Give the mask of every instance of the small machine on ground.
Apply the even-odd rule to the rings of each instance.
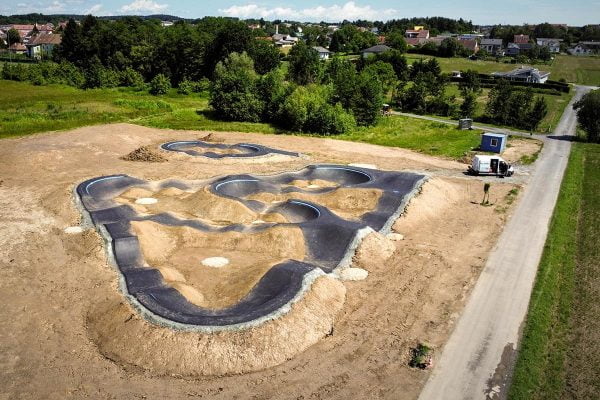
[[[468,171],[470,174],[477,175],[494,175],[504,177],[509,177],[513,175],[514,171],[513,167],[500,157],[499,156],[481,155],[476,155],[473,159],[471,166],[469,166]]]

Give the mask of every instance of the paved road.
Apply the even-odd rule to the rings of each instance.
[[[576,118],[571,102],[566,109],[555,131],[554,136],[547,139],[529,184],[524,191],[523,197],[501,235],[497,244],[493,250],[458,322],[419,398],[425,400],[502,399],[506,397],[507,384],[514,362],[521,326],[525,318],[533,284],[547,234],[549,221],[553,211],[570,151],[570,142],[562,137],[575,134]],[[576,87],[575,101],[591,88]]]

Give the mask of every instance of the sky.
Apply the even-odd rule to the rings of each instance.
[[[564,23],[574,26],[600,23],[600,0],[503,0],[499,1],[479,0],[424,0],[420,1],[408,0],[357,0],[353,1],[341,0],[306,0],[302,1],[286,0],[222,0],[216,1],[196,0],[14,0],[10,2],[0,2],[0,15],[21,14],[35,12],[50,14],[136,15],[163,14],[175,15],[186,18],[198,18],[209,15],[245,18],[288,19],[309,22],[353,20],[359,19],[376,20],[386,20],[406,17],[439,16],[471,20],[476,24],[532,24],[544,22],[557,23]]]

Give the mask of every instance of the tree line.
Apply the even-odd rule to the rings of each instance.
[[[235,121],[269,122],[290,130],[334,135],[346,132],[356,127],[375,124],[380,116],[385,93],[393,88],[400,76],[403,80],[408,70],[405,58],[398,52],[393,51],[379,57],[373,57],[356,64],[344,58],[336,57],[328,63],[320,60],[317,52],[301,41],[290,52],[287,74],[281,69],[275,69],[263,75],[257,74],[252,59],[247,53],[233,53],[216,66],[210,97],[210,103],[217,118]]]

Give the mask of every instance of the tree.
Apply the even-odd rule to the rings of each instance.
[[[305,85],[320,82],[323,74],[323,64],[320,59],[317,51],[300,41],[298,44],[293,47],[289,54],[289,70],[288,68],[289,79],[300,85]]]
[[[391,64],[382,61],[378,61],[367,66],[364,70],[370,72],[378,77],[382,85],[382,89],[384,94],[389,92],[392,88],[396,86],[397,78],[394,70]]]
[[[574,104],[574,108],[577,112],[578,123],[585,132],[587,140],[591,142],[600,143],[600,113],[597,111],[600,110],[600,90],[596,90],[586,93],[579,101]]]
[[[527,122],[528,128],[532,131],[536,130],[543,119],[546,115],[548,111],[548,107],[546,101],[542,96],[537,96],[535,100],[531,109],[527,114]]]
[[[465,49],[461,42],[460,44],[456,38],[451,37],[443,40],[440,44],[438,51],[438,56],[443,57],[454,57],[459,56],[465,54]]]
[[[461,71],[461,80],[459,83],[459,88],[464,98],[469,93],[477,94],[482,92],[479,74],[473,70]]]
[[[356,80],[355,90],[352,97],[351,104],[351,109],[358,125],[366,126],[375,124],[381,112],[383,101],[382,85],[377,76],[372,71],[364,70],[358,76]]]
[[[280,107],[289,91],[289,86],[285,80],[284,72],[279,68],[271,71],[261,77],[260,78],[257,83],[257,91],[261,101],[264,105],[263,120],[274,122],[278,116]]]
[[[229,56],[233,52],[240,54],[244,52],[250,54],[255,42],[252,32],[243,21],[225,20],[220,27],[210,45],[207,49],[205,59],[205,75],[209,77],[212,76],[215,66]]]
[[[352,97],[355,90],[355,84],[357,73],[355,65],[351,62],[349,60],[338,57],[334,57],[327,65],[325,77],[327,83],[333,84],[333,92],[331,100],[332,103],[339,103],[346,109],[350,108]]]
[[[260,100],[257,94],[256,85],[258,77],[254,69],[252,59],[245,53],[240,54],[233,52],[223,61],[218,63],[215,68],[214,75],[214,80],[210,94],[210,104],[214,110],[218,117],[226,120],[258,122],[263,112],[264,105]]]
[[[255,40],[249,54],[253,60],[256,72],[262,75],[279,67],[281,62],[280,56],[281,54],[278,48],[271,44],[261,40]]]
[[[7,44],[10,45],[17,43],[21,43],[23,41],[22,40],[19,33],[16,29],[12,28],[7,32]]]
[[[473,118],[475,113],[477,104],[476,100],[476,96],[473,92],[469,92],[464,95],[464,100],[460,107],[460,118]]]
[[[397,80],[404,81],[408,79],[409,71],[407,60],[401,52],[397,50],[391,50],[376,55],[374,59],[375,62],[382,61],[390,64],[394,70],[396,74]],[[372,56],[366,60],[370,61],[374,58]]]
[[[502,124],[507,124],[509,117],[509,104],[512,93],[512,87],[505,79],[501,79],[498,84],[491,89],[488,98],[488,102],[486,106],[486,114],[489,119]]]
[[[406,52],[408,48],[406,41],[402,32],[398,30],[394,30],[386,36],[386,44],[402,53]]]

